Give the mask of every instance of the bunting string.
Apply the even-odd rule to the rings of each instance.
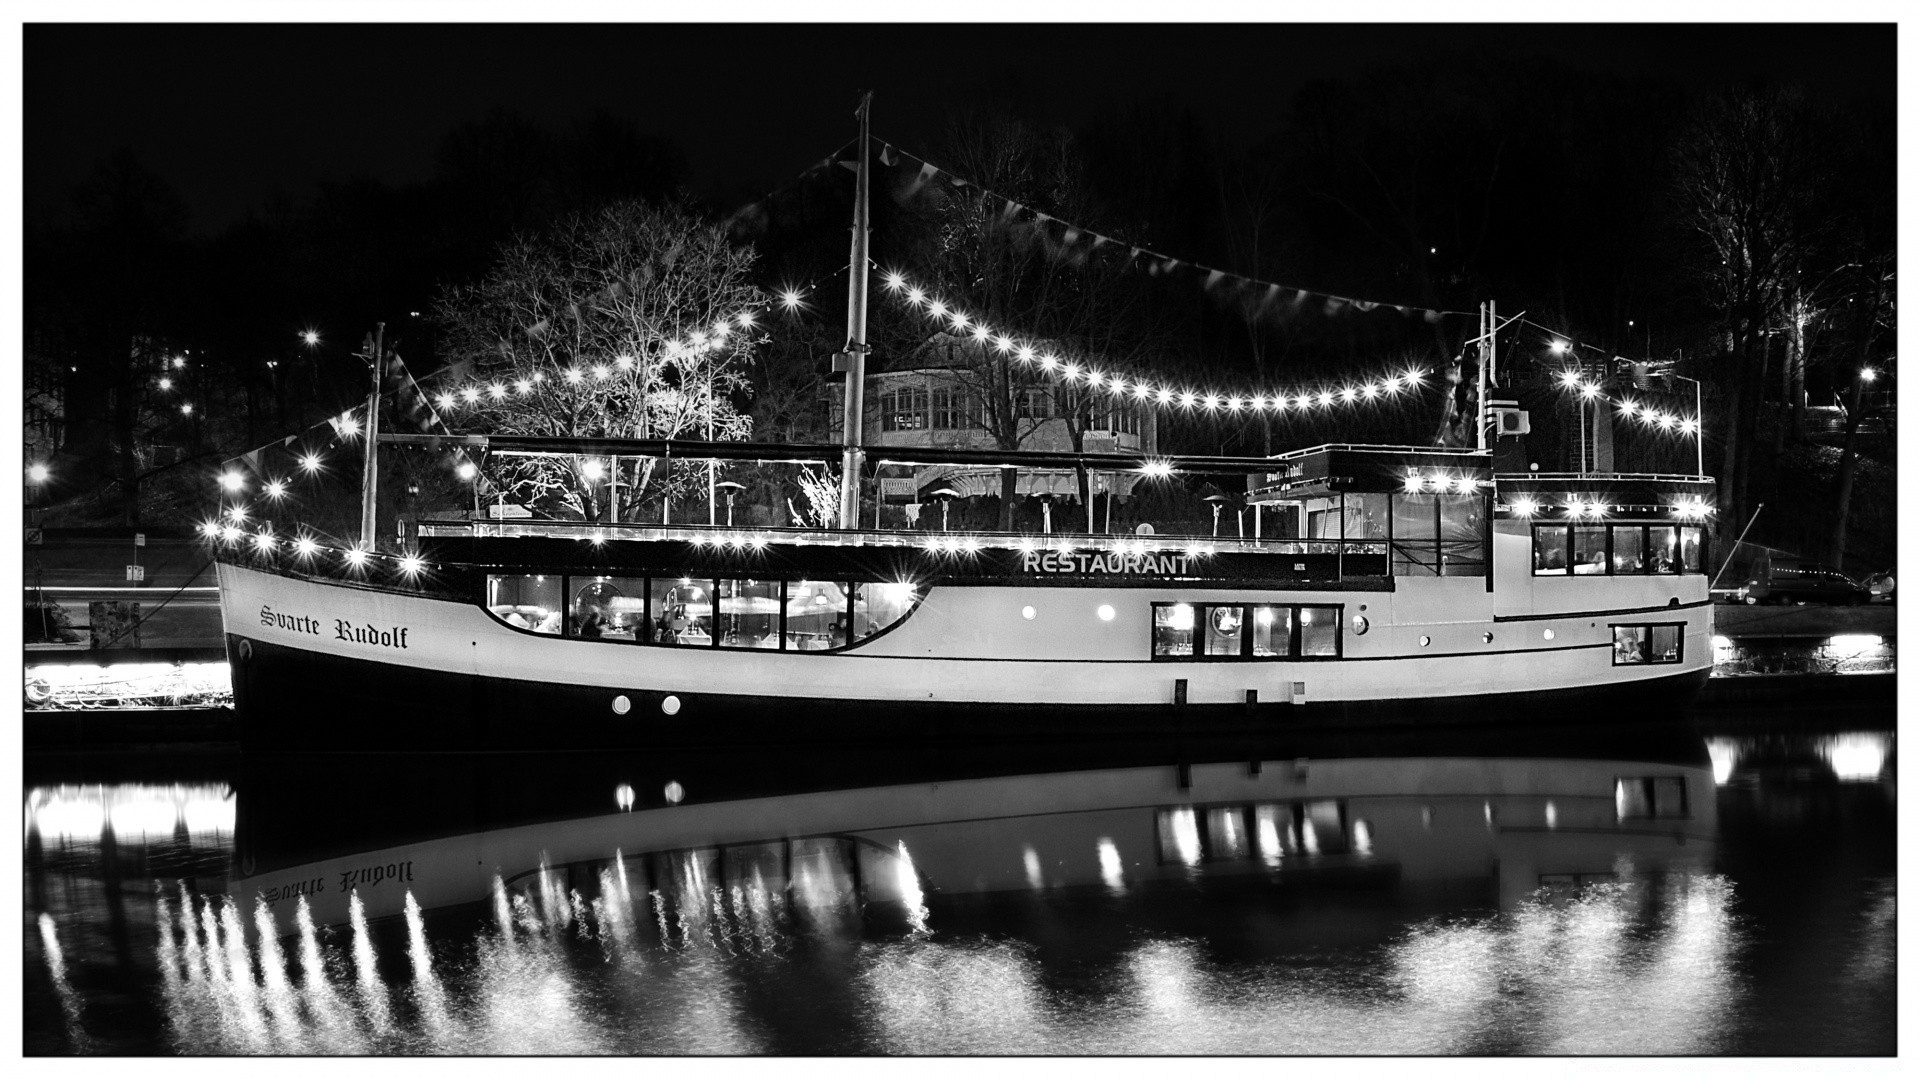
[[[1435,324],[1443,317],[1468,317],[1474,313],[1441,310],[1412,305],[1362,299],[1276,283],[1172,256],[1148,247],[1121,240],[1035,209],[882,141],[881,161],[890,166],[915,162],[919,163],[912,180],[906,182],[903,194],[910,198],[939,180],[956,189],[969,189],[1001,204],[1000,220],[1012,222],[1023,215],[1039,226],[1059,225],[1061,245],[1072,248],[1085,242],[1088,252],[1112,245],[1116,251],[1125,250],[1128,266],[1143,265],[1150,275],[1170,274],[1183,270],[1201,273],[1203,292],[1230,290],[1253,298],[1256,312],[1263,313],[1278,305],[1289,310],[1302,310],[1310,301],[1329,316],[1353,312],[1368,313],[1387,310]]]

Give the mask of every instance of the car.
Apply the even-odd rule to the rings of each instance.
[[[1827,564],[1804,560],[1790,555],[1767,555],[1755,561],[1747,581],[1744,596],[1746,604],[1773,603],[1817,603],[1858,605],[1867,602],[1871,597],[1867,587]]]
[[[1884,601],[1890,604],[1895,602],[1895,573],[1893,567],[1870,576],[1866,579],[1865,584],[1873,601]]]

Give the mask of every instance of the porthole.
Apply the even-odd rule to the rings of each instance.
[[[1099,606],[1096,612],[1099,619],[1103,621],[1110,622],[1115,618],[1116,613],[1114,608],[1110,605],[1103,604]]]
[[[241,660],[246,661],[251,659],[253,650],[250,641],[242,639],[238,646],[238,653]]]
[[[671,804],[678,804],[684,799],[685,791],[682,785],[676,781],[669,781],[665,786],[663,793],[667,802]]]
[[[1024,619],[1030,621],[1035,619],[1037,612],[1033,606],[1029,605],[1022,608],[1021,614]]]
[[[1494,639],[1494,635],[1490,632],[1483,633],[1483,643],[1492,643]]]
[[[612,700],[611,705],[612,711],[617,715],[625,715],[631,710],[631,700],[625,695],[616,695]]]
[[[1370,624],[1368,619],[1363,615],[1356,614],[1351,621],[1353,632],[1357,635],[1364,635],[1369,628]]]
[[[1552,628],[1543,629],[1543,639],[1551,641],[1555,638],[1555,632]]]
[[[660,707],[662,712],[666,715],[671,716],[675,715],[680,711],[681,705],[680,699],[676,696],[672,695],[668,695],[662,701]]]
[[[1431,643],[1431,637],[1423,634],[1419,639],[1419,643],[1421,647],[1428,647]]]

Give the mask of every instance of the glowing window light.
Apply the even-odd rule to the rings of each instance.
[[[1856,657],[1881,645],[1883,640],[1880,635],[1868,634],[1835,634],[1828,639],[1828,648],[1836,657],[1847,658]]]
[[[282,498],[286,492],[286,485],[284,481],[278,480],[271,480],[265,485],[264,492],[268,497],[275,499]]]
[[[309,453],[300,458],[300,465],[308,473],[317,473],[322,467],[322,460],[317,454]]]
[[[245,483],[244,476],[237,471],[229,470],[220,475],[219,480],[223,489],[229,492],[236,492],[244,489]]]
[[[236,801],[229,790],[220,798],[204,795],[186,798],[181,804],[181,818],[189,833],[195,835],[232,834],[236,818]]]
[[[1257,625],[1266,626],[1270,626],[1274,620],[1273,610],[1269,607],[1259,607],[1255,613],[1255,621]]]
[[[425,568],[425,564],[422,558],[416,554],[409,553],[400,558],[399,567],[403,574],[410,578],[419,575]]]
[[[1178,604],[1171,609],[1169,626],[1177,630],[1191,630],[1194,625],[1194,610],[1192,606],[1187,604]]]

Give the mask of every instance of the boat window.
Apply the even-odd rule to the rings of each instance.
[[[1201,633],[1203,655],[1210,657],[1239,657],[1242,653],[1242,632],[1245,622],[1245,608],[1240,605],[1210,605],[1200,609],[1204,612]]]
[[[1697,526],[1679,526],[1681,558],[1679,563],[1684,573],[1703,573],[1703,529]]]
[[[805,580],[788,584],[786,605],[787,615],[786,635],[789,648],[799,651],[820,651],[846,644],[845,629],[849,608],[849,583],[832,581]]]
[[[713,643],[713,603],[714,581],[698,578],[650,578],[650,610],[653,621],[654,640],[660,644],[700,647],[710,647]]]
[[[1484,498],[1481,494],[1442,494],[1435,496],[1439,517],[1438,532],[1441,574],[1445,576],[1480,576],[1485,573]]]
[[[1638,625],[1616,625],[1612,627],[1614,647],[1613,662],[1615,666],[1649,664],[1679,663],[1682,658],[1684,625],[1680,624],[1642,624]]]
[[[719,646],[729,648],[781,649],[781,630],[781,582],[753,579],[722,579],[717,583],[716,618]]]
[[[562,576],[555,575],[489,575],[487,582],[487,605],[490,612],[511,626],[535,632],[558,635],[562,630]]]
[[[1393,494],[1391,509],[1392,548],[1391,573],[1395,576],[1438,576],[1440,572],[1438,521],[1434,494]]]
[[[1185,657],[1193,655],[1193,631],[1195,619],[1195,609],[1191,604],[1154,604],[1154,630],[1153,653],[1154,657]]]
[[[1302,855],[1338,855],[1350,853],[1346,807],[1343,800],[1324,799],[1287,802],[1214,806],[1198,810],[1193,807],[1166,807],[1155,812],[1159,862],[1189,865],[1255,859],[1274,861]]]
[[[1252,656],[1257,657],[1289,656],[1292,628],[1292,608],[1287,606],[1261,605],[1251,609]]]
[[[919,595],[914,585],[907,582],[865,582],[854,585],[852,626],[856,641],[870,637],[890,627],[904,618],[914,605]]]
[[[1623,777],[1616,780],[1616,813],[1619,818],[1685,818],[1689,817],[1684,776],[1660,777]]]
[[[1611,527],[1612,561],[1613,573],[1626,575],[1647,573],[1648,567],[1645,527],[1638,525],[1617,525]]]
[[[1570,544],[1568,527],[1562,525],[1534,526],[1534,574],[1539,575],[1566,575],[1568,571]]]
[[[1607,550],[1607,527],[1576,525],[1572,530],[1573,556],[1571,560],[1572,572],[1576,575],[1606,574],[1608,569]]]
[[[1340,608],[1329,606],[1309,606],[1299,608],[1300,647],[1299,656],[1338,656],[1340,652]]]
[[[1647,530],[1646,557],[1649,572],[1655,574],[1675,574],[1680,572],[1679,560],[1681,555],[1677,538],[1677,530],[1671,526],[1650,526]]]
[[[570,576],[567,585],[574,591],[569,614],[568,635],[587,640],[610,640],[631,642],[645,640],[646,592],[645,579],[607,576]]]

